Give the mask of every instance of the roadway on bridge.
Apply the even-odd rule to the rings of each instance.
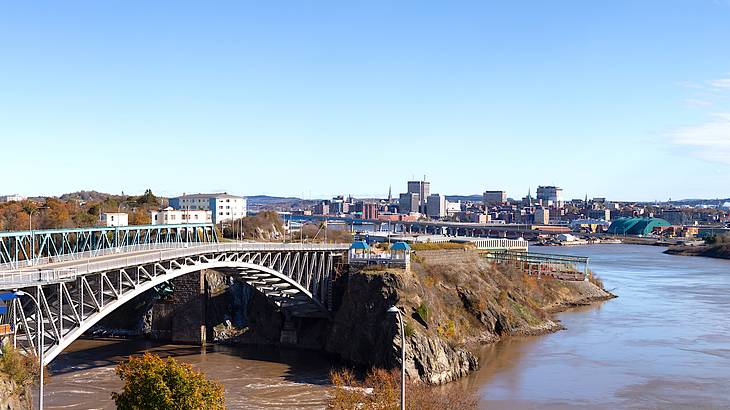
[[[86,265],[89,263],[108,261],[113,261],[118,259],[122,260],[131,257],[157,253],[168,250],[179,249],[178,247],[171,247],[169,248],[162,248],[151,250],[144,250],[129,252],[125,252],[113,254],[90,257],[50,263],[40,263],[33,266],[19,269],[14,269],[0,270],[0,275],[4,272],[19,272],[17,271],[29,272],[41,270],[48,270],[70,268]]]

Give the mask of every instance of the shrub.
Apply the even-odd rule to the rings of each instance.
[[[416,308],[416,312],[420,318],[422,322],[427,323],[428,323],[429,315],[429,310],[427,306],[423,302]]]
[[[172,358],[164,360],[157,356],[147,353],[140,357],[131,356],[128,361],[120,363],[115,370],[124,383],[121,393],[112,392],[112,397],[118,409],[176,409],[180,410],[209,409],[224,409],[224,389],[220,383],[208,380],[202,372],[197,372],[188,364],[180,363]]]
[[[16,383],[16,388],[20,390],[13,393],[19,394],[27,386],[35,382],[40,372],[39,363],[34,356],[27,356],[22,354],[10,344],[6,344],[2,346],[2,353],[0,356],[0,373],[4,374],[11,380]]]
[[[328,402],[328,407],[336,410],[372,409],[396,410],[400,408],[400,370],[389,371],[381,369],[371,369],[361,383],[350,370],[330,371],[330,379],[335,388],[333,393]],[[416,410],[465,410],[477,408],[477,397],[473,392],[460,389],[454,386],[434,387],[415,381],[407,380],[406,385],[406,408]]]
[[[405,323],[405,327],[404,332],[407,337],[411,337],[415,335],[415,330],[411,322],[407,321]]]
[[[471,243],[440,242],[436,243],[426,242],[428,243],[414,243],[410,245],[413,251],[424,250],[437,250],[460,249],[474,249],[475,245]]]
[[[602,289],[604,289],[604,286],[602,280],[596,275],[591,271],[589,274],[588,279],[590,282]]]

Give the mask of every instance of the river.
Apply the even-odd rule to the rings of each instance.
[[[730,261],[695,257],[664,255],[660,247],[629,245],[594,245],[574,248],[534,248],[535,251],[589,256],[592,269],[603,279],[606,288],[619,295],[617,299],[556,314],[568,330],[544,336],[511,338],[480,350],[482,369],[456,383],[463,387],[477,391],[482,409],[513,409],[646,408],[653,409],[692,408],[730,408]],[[51,365],[53,375],[46,388],[47,408],[66,409],[114,408],[109,394],[122,386],[114,373],[114,364],[130,354],[147,348],[165,355],[172,354],[224,383],[228,407],[233,408],[320,408],[324,405],[330,359],[322,354],[289,350],[214,346],[203,349],[187,346],[155,345],[144,342],[80,340],[76,342]]]

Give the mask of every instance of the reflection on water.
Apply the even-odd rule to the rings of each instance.
[[[703,258],[663,255],[657,246],[599,245],[573,248],[540,248],[546,252],[591,256],[591,266],[603,279],[606,287],[619,295],[618,299],[557,314],[568,330],[545,336],[509,339],[481,349],[482,369],[459,382],[463,387],[478,390],[482,409],[528,409],[639,408],[661,409],[684,408],[730,408],[730,261]],[[122,386],[113,371],[113,364],[132,353],[145,349],[174,355],[224,383],[229,408],[323,408],[331,359],[317,353],[258,348],[198,347],[164,345],[156,346],[141,342],[115,341],[78,341],[51,365],[54,375],[47,389],[48,408],[113,408],[109,393]]]

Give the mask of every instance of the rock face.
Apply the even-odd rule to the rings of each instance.
[[[345,279],[347,283],[340,307],[337,311],[329,331],[326,350],[352,362],[368,366],[389,368],[400,367],[400,349],[401,343],[396,316],[385,311],[400,301],[399,291],[405,289],[404,276],[394,272],[371,274],[352,271]],[[410,378],[421,378],[431,383],[437,384],[454,380],[467,374],[478,367],[477,358],[465,349],[451,347],[445,340],[422,333],[414,333],[406,335],[406,372]]]
[[[22,387],[17,385],[14,381],[10,380],[4,375],[0,373],[0,410],[31,410],[31,399],[32,395],[29,386]]]

